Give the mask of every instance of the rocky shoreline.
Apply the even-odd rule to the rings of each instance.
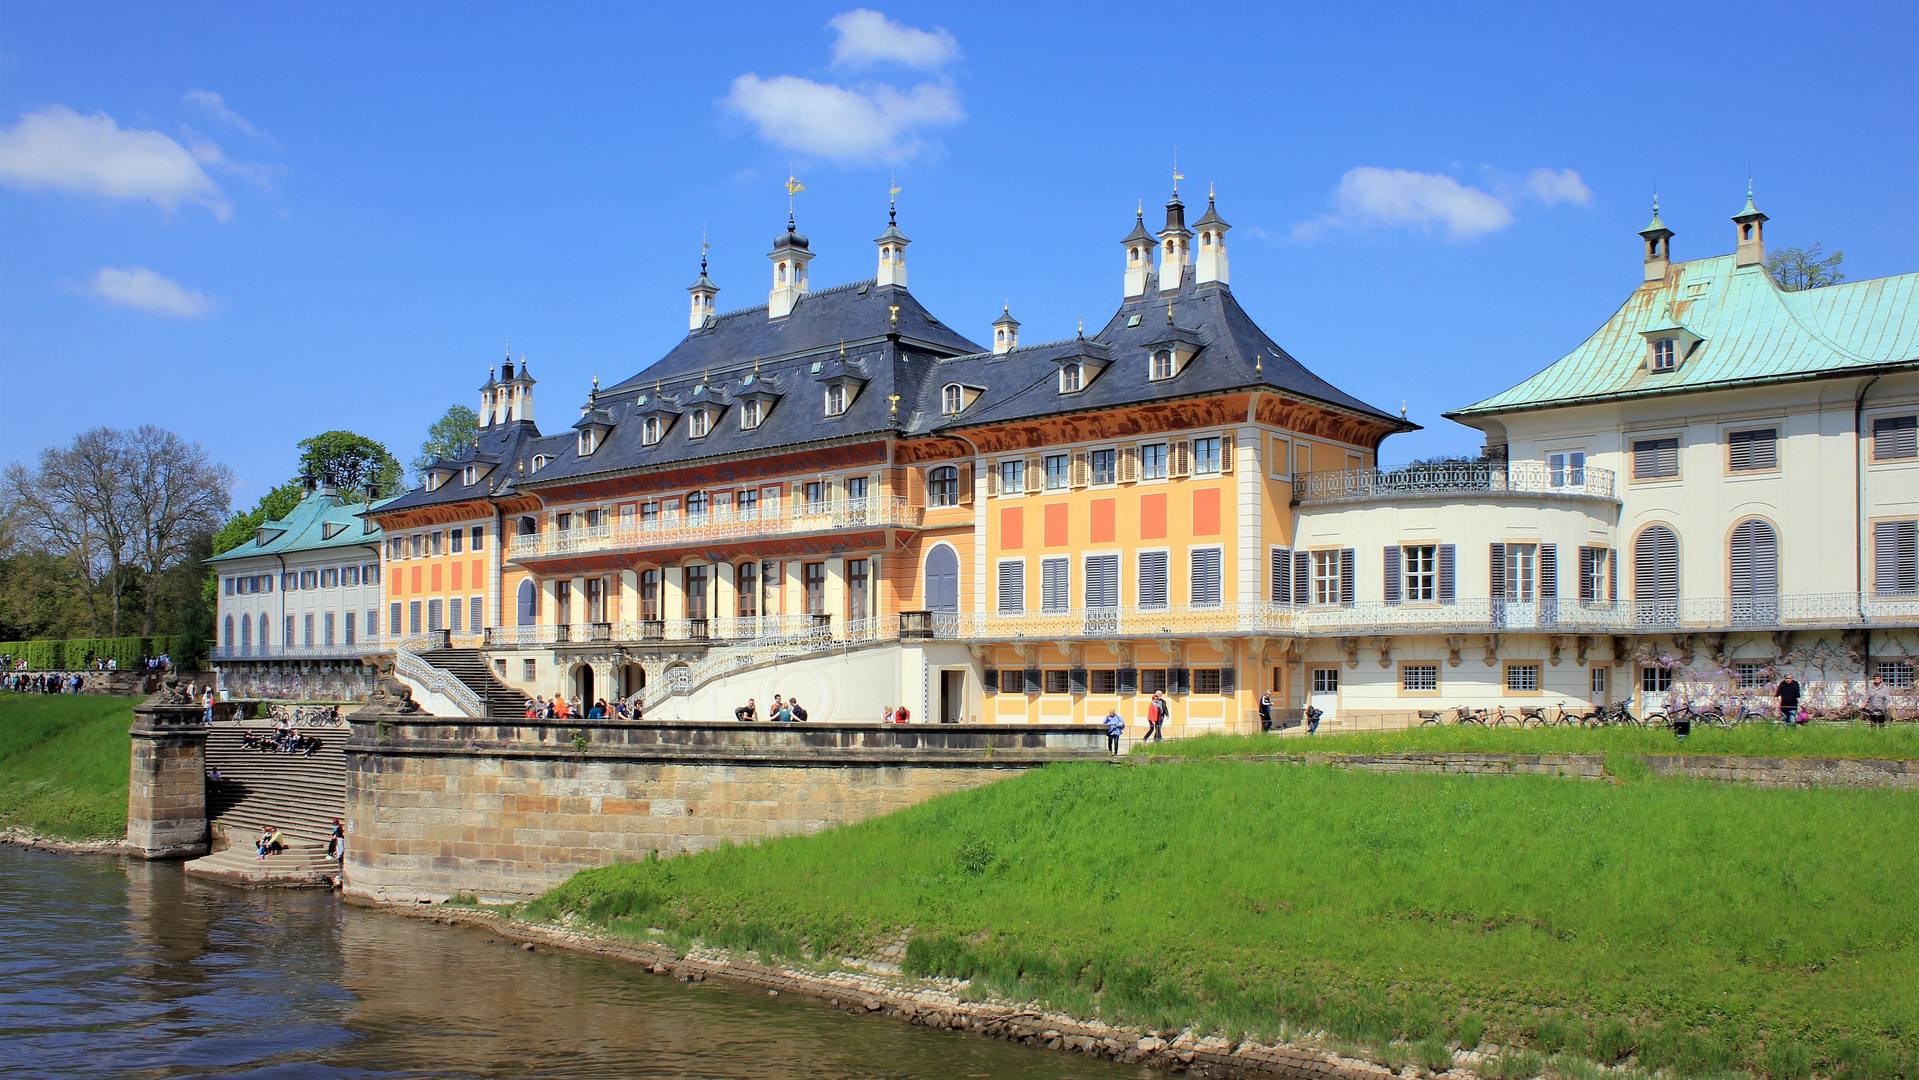
[[[1397,1073],[1372,1061],[1344,1056],[1323,1048],[1283,1042],[1235,1041],[1216,1035],[1154,1032],[1046,1011],[1029,1004],[964,999],[958,980],[901,976],[896,962],[904,944],[888,947],[879,958],[853,961],[828,973],[763,963],[722,950],[698,948],[683,953],[668,944],[617,939],[590,932],[508,919],[484,910],[440,905],[371,905],[413,918],[485,928],[526,950],[547,947],[614,958],[634,963],[657,975],[689,983],[715,978],[766,989],[770,995],[806,995],[848,1012],[881,1015],[934,1028],[958,1030],[1058,1051],[1085,1054],[1191,1076],[1215,1078],[1287,1077],[1299,1080],[1378,1080],[1426,1078],[1441,1080],[1479,1080],[1471,1067],[1483,1058],[1472,1052],[1455,1053],[1455,1066],[1440,1073],[1412,1064]]]
[[[0,833],[0,845],[64,854],[134,855],[142,854],[127,844],[124,839],[106,839],[79,841],[65,840],[45,836],[21,828],[9,828]]]

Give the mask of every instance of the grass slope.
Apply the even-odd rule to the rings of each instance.
[[[961,976],[1010,996],[1162,1029],[1186,1026],[1269,1035],[1306,1030],[1438,1061],[1446,1039],[1498,1042],[1704,1076],[1740,1069],[1771,1076],[1912,1077],[1918,1024],[1919,802],[1910,793],[1848,789],[1771,790],[1652,778],[1619,785],[1532,777],[1383,776],[1344,770],[1225,760],[1155,766],[1058,765],[840,830],[680,858],[585,871],[526,909],[534,919],[568,913],[638,937],[651,925],[687,939],[787,956],[857,952],[878,933],[913,927],[907,970]],[[1540,1059],[1508,1054],[1508,1069],[1530,1075]]]
[[[39,695],[0,693],[0,828],[21,828],[45,836],[74,840],[116,838],[125,835],[133,699],[90,695]]]
[[[1618,727],[1602,728],[1493,729],[1475,725],[1418,727],[1401,731],[1303,736],[1296,734],[1215,735],[1135,746],[1133,754],[1195,758],[1258,754],[1426,752],[1484,752],[1593,754],[1622,753],[1919,760],[1919,725],[1901,724],[1875,730],[1864,724],[1818,724],[1794,728],[1771,724],[1749,724],[1729,729],[1697,728],[1683,742],[1666,730]]]

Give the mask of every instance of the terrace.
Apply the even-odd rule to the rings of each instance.
[[[1293,477],[1293,505],[1321,505],[1389,499],[1398,500],[1482,493],[1607,500],[1617,502],[1613,471],[1589,466],[1556,469],[1538,461],[1519,461],[1410,466],[1394,470],[1365,469],[1299,473]]]
[[[924,509],[894,495],[863,498],[786,504],[776,509],[715,509],[700,513],[675,512],[648,519],[625,519],[616,523],[516,535],[511,538],[507,556],[514,561],[572,557],[581,555],[665,549],[880,528],[919,529]]]

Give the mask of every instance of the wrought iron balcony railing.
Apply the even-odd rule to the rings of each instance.
[[[484,630],[484,648],[538,647],[605,643],[645,645],[663,643],[729,645],[735,643],[802,635],[823,636],[835,640],[844,640],[850,632],[829,614],[782,616],[660,620],[538,625],[492,628]],[[865,620],[852,625],[866,625]]]
[[[1302,505],[1374,500],[1411,496],[1483,492],[1610,499],[1616,498],[1614,472],[1596,467],[1556,468],[1535,460],[1505,463],[1483,462],[1449,465],[1413,466],[1387,471],[1368,469],[1300,473],[1294,476],[1293,502]]]
[[[779,510],[714,510],[696,514],[680,512],[658,518],[513,536],[508,549],[509,559],[523,559],[654,548],[883,527],[919,528],[924,510],[899,497],[883,496],[812,503],[802,501],[784,505]]]

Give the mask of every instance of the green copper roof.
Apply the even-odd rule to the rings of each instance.
[[[253,540],[211,558],[209,562],[236,560],[251,557],[380,544],[381,530],[360,516],[370,508],[367,503],[346,503],[336,496],[316,493],[305,497],[285,519],[268,521]],[[371,504],[376,507],[392,500],[384,499]]]
[[[1469,422],[1472,417],[1624,397],[1718,389],[1741,384],[1843,375],[1852,370],[1919,363],[1919,272],[1794,292],[1781,291],[1760,265],[1735,268],[1735,256],[1721,256],[1675,264],[1662,284],[1637,289],[1611,318],[1578,348],[1517,386],[1446,416]],[[1678,323],[1702,340],[1674,371],[1657,373],[1646,370],[1646,333]]]

